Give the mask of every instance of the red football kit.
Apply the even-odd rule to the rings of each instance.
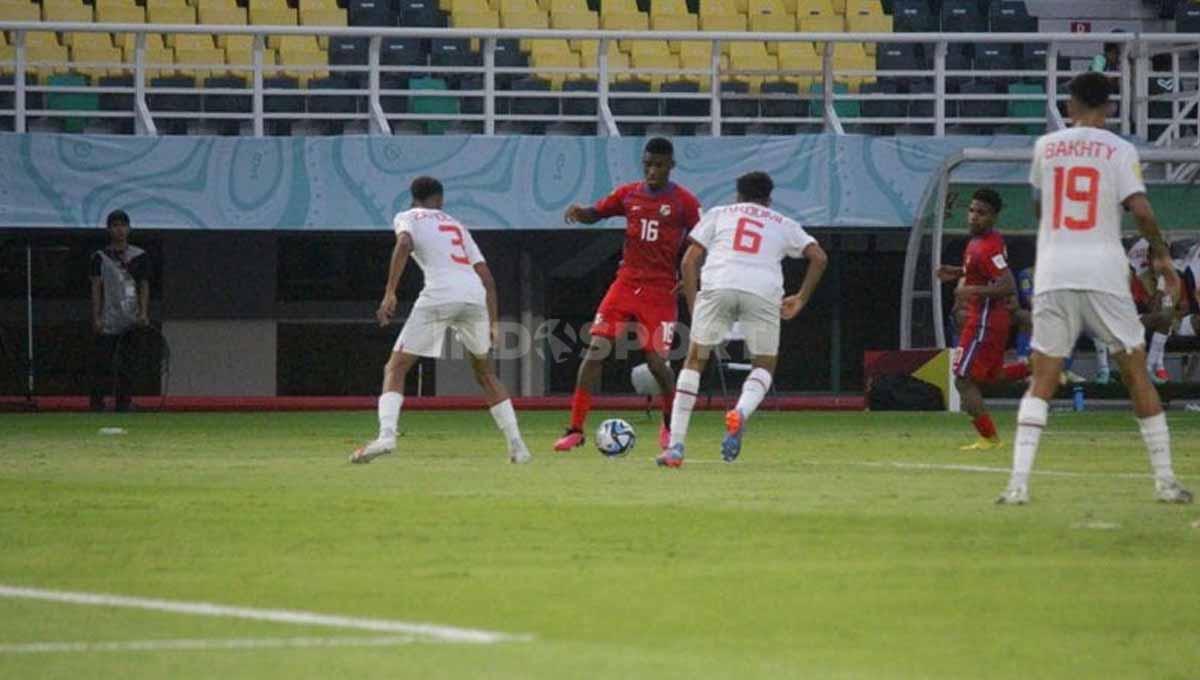
[[[1010,321],[1008,306],[1005,299],[973,296],[967,302],[966,322],[961,330],[954,365],[954,375],[981,383],[996,381],[1004,377],[1004,355],[1009,335]],[[1002,236],[994,229],[984,235],[973,237],[965,247],[963,286],[985,286],[999,278],[1008,269],[1006,248]]]
[[[621,263],[616,277],[599,306],[591,330],[592,335],[612,339],[622,332],[626,323],[634,321],[640,346],[645,350],[666,354],[670,348],[677,311],[676,295],[673,291],[677,281],[676,268],[679,252],[688,233],[700,220],[700,205],[694,194],[672,182],[656,192],[641,182],[624,184],[595,204],[594,209],[601,218],[625,216],[627,221]]]

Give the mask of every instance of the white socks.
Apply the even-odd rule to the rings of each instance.
[[[524,446],[511,400],[507,399],[492,406],[489,410],[497,426],[502,432],[511,447],[517,445]]]
[[[378,403],[379,439],[384,440],[392,440],[396,438],[398,420],[403,401],[403,395],[398,392],[385,392],[380,397]]]
[[[1163,368],[1164,352],[1168,337],[1166,334],[1155,332],[1152,336],[1147,356],[1147,363],[1150,370],[1153,371]]]
[[[1169,432],[1164,412],[1157,415],[1138,419],[1139,428],[1147,450],[1156,480],[1174,480],[1174,474],[1172,469]]]
[[[1095,351],[1097,366],[1098,371],[1107,372],[1110,370],[1109,359],[1109,350],[1107,345],[1099,339],[1093,338],[1093,343]]]
[[[1027,484],[1037,451],[1041,435],[1048,418],[1048,403],[1044,400],[1027,395],[1020,402],[1017,420],[1017,429],[1014,441],[1013,466],[1011,483],[1023,486]]]
[[[680,371],[677,381],[672,411],[670,430],[670,445],[681,444],[685,442],[691,416],[697,397],[700,381],[700,372],[686,368]]]
[[[743,383],[741,395],[735,408],[741,412],[744,420],[749,418],[759,406],[769,390],[772,380],[772,374],[763,368],[754,368]]]

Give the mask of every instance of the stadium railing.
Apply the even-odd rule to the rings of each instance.
[[[1062,127],[1060,108],[1046,103],[1064,101],[1063,85],[1071,73],[1059,64],[1059,49],[1073,43],[1097,43],[1096,35],[1062,33],[794,33],[474,29],[433,28],[123,24],[32,22],[0,22],[0,29],[9,34],[14,58],[0,69],[12,71],[11,83],[0,84],[0,97],[12,100],[0,117],[11,117],[13,130],[24,133],[34,118],[132,118],[137,134],[157,134],[156,119],[237,121],[245,134],[264,135],[267,121],[328,120],[353,121],[369,134],[393,134],[393,123],[472,121],[487,135],[497,134],[497,123],[572,123],[595,127],[599,135],[620,135],[622,124],[690,124],[713,136],[755,123],[809,126],[815,131],[844,133],[849,125],[905,125],[940,137],[962,125],[970,132],[1021,131],[1027,133]],[[1181,63],[1200,50],[1200,34],[1106,34],[1102,39],[1122,45],[1121,69],[1107,74],[1121,82],[1112,125],[1122,133],[1169,144],[1200,127],[1199,72],[1181,72]],[[253,35],[253,57],[250,64],[188,64],[189,68],[246,75],[247,87],[203,87],[151,82],[150,74],[179,65],[153,63],[146,52],[146,37],[152,34]],[[45,32],[134,34],[134,62],[103,64],[30,60],[26,47],[27,35]],[[351,37],[368,39],[367,65],[306,64],[285,66],[265,63],[266,38],[281,36]],[[706,69],[650,69],[610,65],[609,49],[617,40],[710,42],[712,56]],[[381,65],[381,41],[392,38],[480,40],[482,66]],[[497,41],[595,40],[595,67],[496,66]],[[820,70],[731,70],[721,60],[723,43],[816,43]],[[917,44],[933,49],[931,69],[838,68],[833,54],[840,43]],[[1018,69],[949,68],[964,65],[946,59],[954,48],[992,44],[1045,47],[1044,64]],[[32,84],[27,77],[32,68],[70,71],[102,68],[127,72],[133,79],[130,85]],[[622,91],[609,81],[616,76],[690,76],[708,84],[698,92]],[[483,82],[477,89],[423,89],[386,87],[383,81],[388,74],[477,75]],[[498,88],[497,76],[594,77],[596,90],[523,90]],[[346,74],[365,78],[362,87],[274,88],[270,77],[283,72]],[[726,91],[730,79],[810,77],[821,85],[791,93]],[[219,96],[250,97],[247,110],[203,110],[196,106],[151,107],[152,96]],[[476,112],[386,110],[382,102],[396,96],[477,101]],[[708,107],[699,115],[649,115],[644,111],[614,112],[615,104],[632,100],[689,100]],[[505,111],[497,103],[546,99],[594,101],[596,115],[538,110],[534,105]],[[912,92],[849,92],[837,87],[837,79],[904,79],[917,85]],[[47,107],[51,95],[123,95],[129,106],[106,110],[71,108],[69,98]],[[318,100],[335,96],[362,99],[349,110],[303,110],[305,106],[264,106],[270,97]],[[811,115],[759,116],[758,102],[809,102]],[[919,104],[901,115],[863,115],[861,110],[841,111],[846,104]],[[966,80],[978,82],[1014,79],[1030,87],[1009,89],[956,87]],[[1151,71],[1154,55],[1171,55],[1171,71]],[[1169,74],[1173,84],[1169,92],[1153,86],[1155,78]],[[732,102],[754,102],[733,116],[722,111]]]

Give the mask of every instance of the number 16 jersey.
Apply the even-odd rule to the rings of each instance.
[[[1035,145],[1029,180],[1040,197],[1040,216],[1034,286],[1037,293],[1066,289],[1099,291],[1123,297],[1130,297],[1126,256],[1120,240],[1123,203],[1128,197],[1146,191],[1141,175],[1138,153],[1134,146],[1109,131],[1090,127],[1078,127],[1043,135]]]
[[[689,237],[707,251],[701,274],[701,288],[745,291],[778,302],[784,294],[781,262],[784,257],[799,258],[810,244],[816,242],[797,222],[767,207],[753,203],[740,203],[712,208],[707,212]]]
[[[408,233],[413,241],[412,256],[424,274],[424,285],[417,304],[430,305],[464,302],[486,305],[486,293],[474,265],[485,261],[467,228],[443,211],[423,208],[414,208],[395,215],[393,222],[395,234]]]
[[[600,218],[622,216],[626,218],[625,239],[617,278],[633,285],[670,290],[676,282],[676,267],[680,249],[687,233],[699,221],[700,203],[693,194],[681,186],[672,182],[659,190],[653,190],[642,181],[618,186],[612,193],[595,204],[594,209]]]

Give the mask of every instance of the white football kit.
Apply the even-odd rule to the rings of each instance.
[[[1035,145],[1029,180],[1040,197],[1040,217],[1034,287],[1032,348],[1053,357],[1068,357],[1080,333],[1085,332],[1108,345],[1112,351],[1129,351],[1143,344],[1144,337],[1129,287],[1128,261],[1120,239],[1123,202],[1131,196],[1146,190],[1141,178],[1140,161],[1135,147],[1111,132],[1097,128],[1077,127],[1042,136]]]
[[[409,233],[413,243],[412,256],[424,274],[424,286],[395,343],[394,350],[425,357],[441,356],[447,328],[454,330],[468,351],[475,356],[485,356],[490,348],[489,318],[486,306],[486,292],[474,266],[485,261],[467,228],[445,212],[422,208],[415,208],[396,214],[393,223],[396,234]]]
[[[708,253],[701,271],[701,288],[696,299],[691,337],[694,342],[708,346],[719,345],[727,336],[736,321],[743,329],[748,350],[754,355],[773,356],[778,353],[781,300],[784,294],[781,261],[786,257],[800,258],[807,247],[816,241],[797,222],[767,207],[752,202],[714,207],[706,213],[690,235],[691,240],[704,247]]]

